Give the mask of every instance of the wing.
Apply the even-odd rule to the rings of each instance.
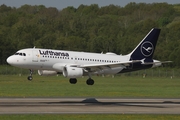
[[[142,62],[139,60],[135,60],[133,61],[125,61],[116,63],[112,63],[98,64],[87,64],[78,66],[79,68],[83,68],[88,72],[95,72],[95,71],[104,69],[109,68],[113,68],[121,66],[126,67],[126,66],[130,66],[130,64],[135,63]]]

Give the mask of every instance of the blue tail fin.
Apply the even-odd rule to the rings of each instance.
[[[145,59],[149,61],[149,60],[151,61],[153,56],[157,41],[160,33],[160,29],[153,28],[144,38],[137,46],[130,54],[131,58],[131,60],[140,60]]]

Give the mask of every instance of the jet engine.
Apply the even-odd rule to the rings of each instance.
[[[38,70],[38,74],[42,76],[50,76],[57,75],[57,72],[56,71],[44,70]]]
[[[64,77],[73,78],[82,77],[83,75],[83,69],[82,68],[72,67],[66,66],[65,68],[64,66],[63,73]]]

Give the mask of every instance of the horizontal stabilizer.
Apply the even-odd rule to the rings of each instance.
[[[146,65],[159,64],[157,63],[161,64],[170,63],[173,61],[160,61],[156,62],[145,62],[140,64]]]

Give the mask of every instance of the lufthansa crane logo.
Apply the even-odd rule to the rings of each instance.
[[[148,56],[152,55],[154,48],[152,43],[148,41],[147,41],[143,43],[142,42],[141,49],[141,53],[146,57],[150,57]]]

